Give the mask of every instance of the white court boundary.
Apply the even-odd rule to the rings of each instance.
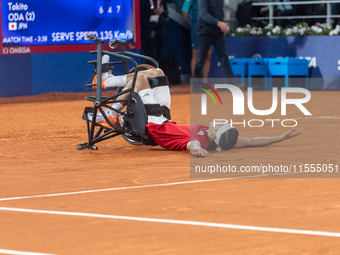
[[[340,119],[340,115],[335,115],[333,116],[318,116],[306,117],[290,118],[293,119],[297,120],[310,119],[328,119],[335,120]],[[281,120],[283,119],[278,119]]]
[[[40,253],[32,252],[18,251],[12,250],[0,249],[0,254],[18,255],[54,255],[52,254]]]
[[[57,211],[39,210],[16,208],[0,207],[0,211],[6,211],[19,212],[30,213],[47,214],[54,215],[73,216],[86,217],[99,218],[110,219],[125,220],[142,222],[161,223],[170,224],[185,225],[196,226],[209,227],[230,229],[241,230],[245,230],[267,232],[271,232],[293,234],[309,235],[318,236],[336,237],[340,237],[340,233],[335,232],[315,231],[307,230],[287,229],[281,228],[263,227],[253,226],[239,225],[219,223],[203,222],[195,221],[177,220],[165,219],[153,218],[137,217],[123,216],[113,215],[95,214],[89,213],[71,212]]]
[[[112,191],[122,190],[137,189],[154,187],[173,186],[178,185],[191,184],[209,182],[228,180],[238,179],[253,178],[264,177],[269,176],[268,174],[262,175],[263,174],[260,175],[246,176],[230,178],[208,179],[192,181],[178,182],[168,183],[158,184],[154,184],[139,186],[133,186],[110,188],[103,189],[89,190],[81,191],[69,192],[59,193],[40,195],[25,196],[17,197],[4,198],[0,198],[0,202],[5,201],[15,200],[26,199],[35,198],[52,197],[59,196],[74,195],[79,194],[94,193]],[[295,174],[293,173],[288,173],[291,174]],[[279,175],[281,174],[276,174]]]

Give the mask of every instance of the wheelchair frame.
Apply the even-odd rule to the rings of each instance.
[[[132,57],[148,60],[154,63],[154,67],[158,68],[159,66],[156,60],[150,57],[135,53],[126,51],[125,48],[126,41],[110,39],[109,44],[110,48],[114,49],[119,45],[119,52],[105,51],[102,46],[105,41],[90,34],[85,35],[91,40],[97,43],[97,51],[90,51],[90,54],[96,54],[96,60],[87,62],[96,66],[97,83],[87,84],[86,87],[91,87],[96,86],[96,96],[86,96],[85,99],[94,103],[94,107],[86,107],[82,117],[87,123],[88,142],[76,144],[77,149],[81,150],[86,148],[90,150],[96,150],[99,148],[95,144],[120,135],[128,142],[135,145],[142,144],[149,144],[150,135],[146,131],[145,125],[147,120],[146,112],[143,103],[138,94],[134,92],[135,85],[138,73],[138,64]],[[120,61],[110,62],[107,64],[114,65],[122,64],[124,69],[125,75],[129,73],[128,61],[132,63],[134,67],[132,83],[132,87],[123,91],[118,89],[116,94],[109,97],[102,97],[102,55],[108,55],[120,59]],[[103,107],[117,112],[120,116],[118,125],[112,124],[104,112]],[[107,122],[113,129],[109,129],[104,127],[96,123],[97,113],[99,111]],[[111,105],[116,102],[127,102],[126,111],[120,111],[111,107]],[[127,93],[129,94],[127,99],[123,100],[117,100],[118,97]],[[92,113],[93,116],[91,121],[87,118],[87,113]],[[96,126],[99,129],[96,131]]]

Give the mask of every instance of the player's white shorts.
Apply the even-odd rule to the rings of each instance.
[[[159,87],[155,87],[152,89],[154,97],[158,103],[162,106],[166,106],[170,109],[171,102],[171,98],[170,93],[169,86],[157,86]]]

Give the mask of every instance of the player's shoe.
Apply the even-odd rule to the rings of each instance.
[[[112,129],[114,128],[110,126],[104,118],[103,120],[102,120],[98,122],[95,122],[98,124],[108,129]],[[117,126],[118,124],[118,116],[108,116],[109,121],[114,125]]]
[[[101,113],[97,113],[96,119],[96,123],[108,129],[113,129],[107,122]],[[104,111],[109,121],[114,125],[118,125],[118,116],[112,116],[111,114],[111,110],[109,109],[105,109]],[[88,120],[91,121],[92,121],[93,117],[93,113],[88,113],[87,116]]]
[[[102,58],[102,89],[106,89],[107,88],[104,83],[105,79],[106,79],[113,76],[114,67],[109,64],[109,61],[110,59],[108,55],[104,55]],[[93,71],[94,75],[92,80],[92,84],[96,84],[97,82],[97,73],[96,67]],[[97,86],[95,86],[91,87],[95,90],[97,89]]]
[[[92,84],[96,84],[97,82],[97,74],[94,74],[93,81],[92,79]],[[102,86],[101,84],[102,89],[106,89],[106,87],[104,83],[104,79],[102,76]],[[92,89],[95,90],[97,89],[97,86],[92,86]]]

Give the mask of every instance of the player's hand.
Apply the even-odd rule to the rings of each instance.
[[[295,130],[297,129],[293,129],[281,135],[282,140],[285,140],[290,138],[295,137],[302,134],[302,132],[300,131]]]
[[[191,154],[197,157],[204,157],[210,153],[206,150],[202,148],[198,149],[194,149],[190,151]]]
[[[164,8],[162,4],[161,4],[159,8],[155,8],[153,11],[155,16],[156,15],[160,15],[164,12]]]
[[[220,21],[217,23],[217,25],[221,30],[225,35],[229,29],[228,25],[227,24],[227,23]]]

